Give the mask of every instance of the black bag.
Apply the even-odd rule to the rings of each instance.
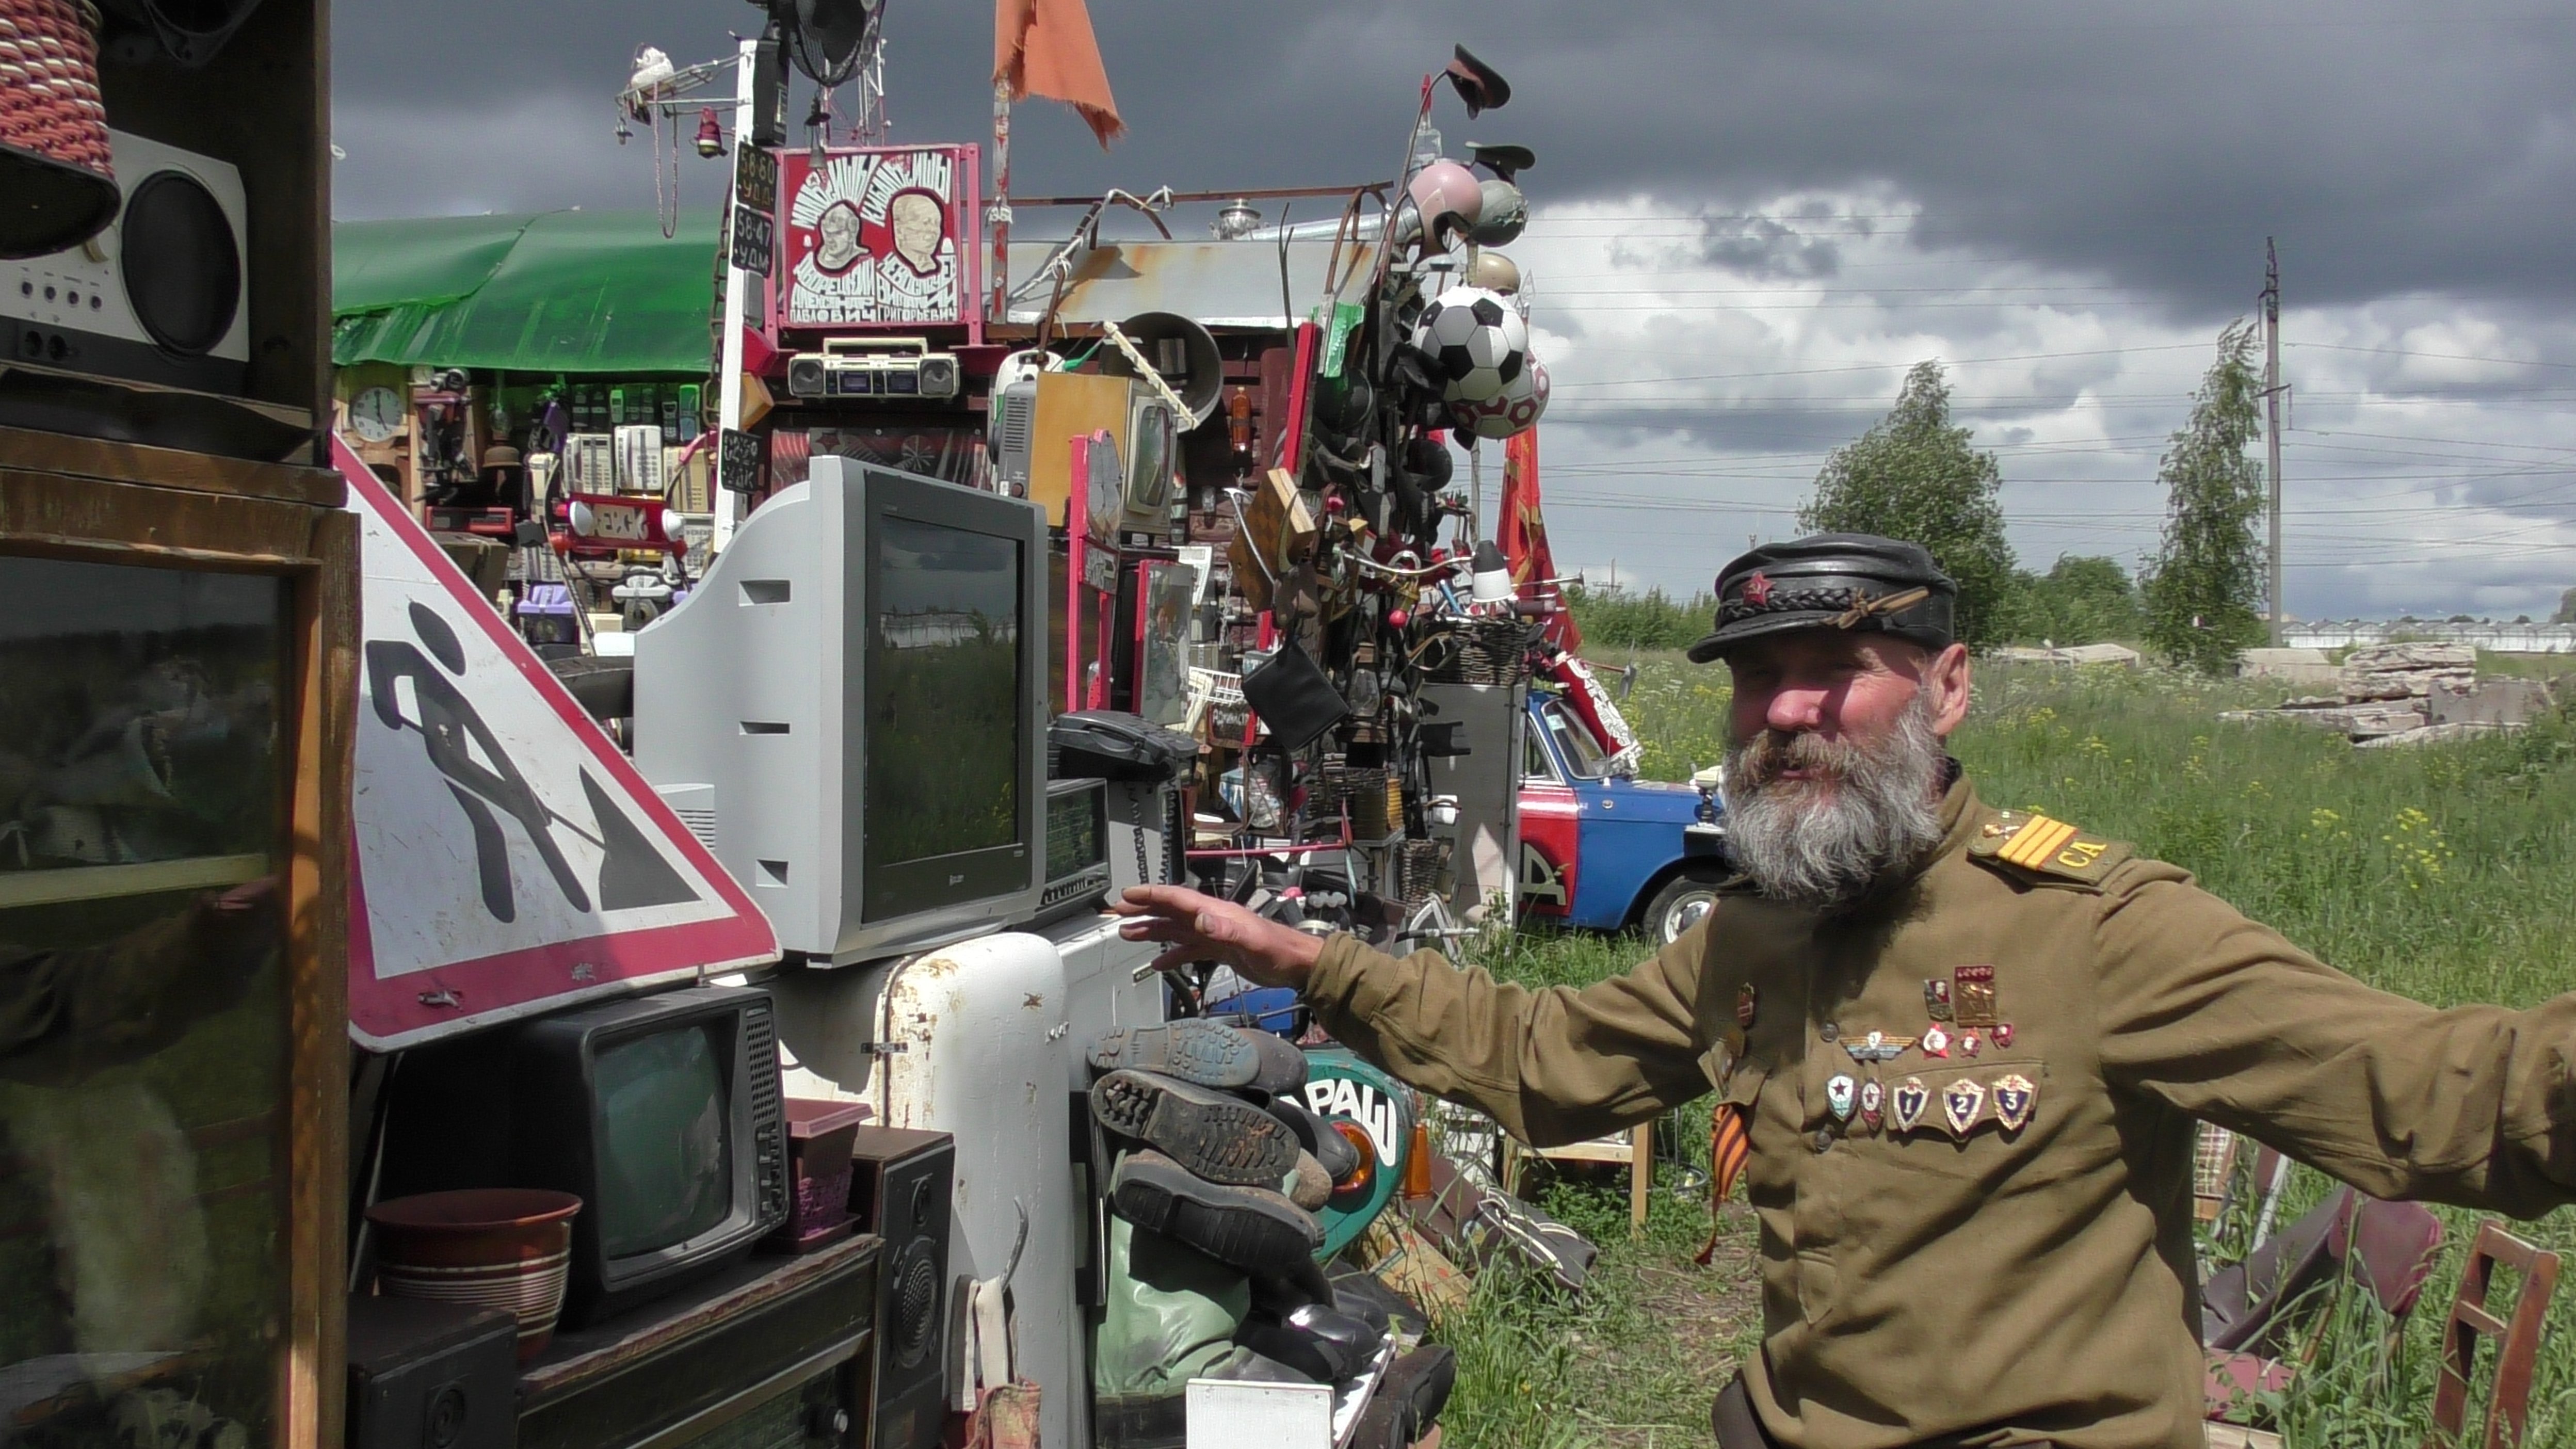
[[[1268,728],[1274,742],[1294,753],[1350,715],[1350,708],[1312,657],[1293,642],[1285,642],[1267,659],[1242,677],[1244,698]]]

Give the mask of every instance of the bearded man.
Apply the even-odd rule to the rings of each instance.
[[[1942,747],[1970,710],[1971,661],[1950,630],[1956,588],[1919,546],[1867,535],[1822,535],[1745,553],[1719,576],[1717,627],[1690,655],[1727,662],[1735,681],[1726,796],[1731,849],[1742,872],[1699,925],[1633,972],[1580,989],[1523,990],[1422,952],[1398,961],[1345,936],[1322,940],[1173,887],[1132,890],[1120,905],[1129,937],[1170,943],[1162,964],[1215,959],[1262,983],[1297,986],[1333,1035],[1421,1089],[1483,1109],[1532,1144],[1583,1140],[1716,1092],[1722,1178],[1739,1168],[1758,1218],[1766,1337],[1712,1415],[1726,1449],[1882,1449],[1930,1443],[2200,1449],[2203,1387],[2190,1190],[2196,1120],[2248,1134],[2379,1197],[2418,1196],[2530,1217],[2576,1197],[2576,994],[2521,1013],[2483,1005],[2440,1011],[2360,986],[2196,887],[2186,873],[2067,823],[1988,807]]]

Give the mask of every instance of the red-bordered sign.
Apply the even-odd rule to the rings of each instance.
[[[399,1048],[595,997],[765,962],[779,955],[773,930],[744,892],[372,472],[335,436],[334,455],[361,523],[362,622],[353,809],[349,1007],[351,1037],[374,1051]]]
[[[818,167],[802,148],[780,151],[779,232],[784,240],[782,273],[772,287],[775,327],[825,331],[899,329],[968,322],[977,316],[982,250],[976,210],[979,186],[977,150],[966,146],[827,149]]]

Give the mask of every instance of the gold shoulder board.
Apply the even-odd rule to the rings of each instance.
[[[2131,853],[2129,845],[2095,836],[2073,825],[2043,815],[2003,810],[1979,828],[1969,847],[1971,855],[2037,875],[2097,885],[2108,871]]]

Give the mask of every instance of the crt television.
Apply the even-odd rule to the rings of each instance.
[[[850,459],[816,457],[807,481],[774,495],[739,529],[687,600],[635,636],[635,763],[762,907],[785,949],[825,966],[919,951],[1032,918],[1042,889],[1045,795],[1045,517],[1039,505]]]
[[[584,1200],[573,1231],[566,1314],[571,1324],[593,1322],[673,1290],[744,1255],[787,1217],[789,1185],[773,1003],[764,989],[702,987],[592,1005],[408,1052],[391,1079],[380,1198],[451,1188],[508,1186],[556,1189]]]

